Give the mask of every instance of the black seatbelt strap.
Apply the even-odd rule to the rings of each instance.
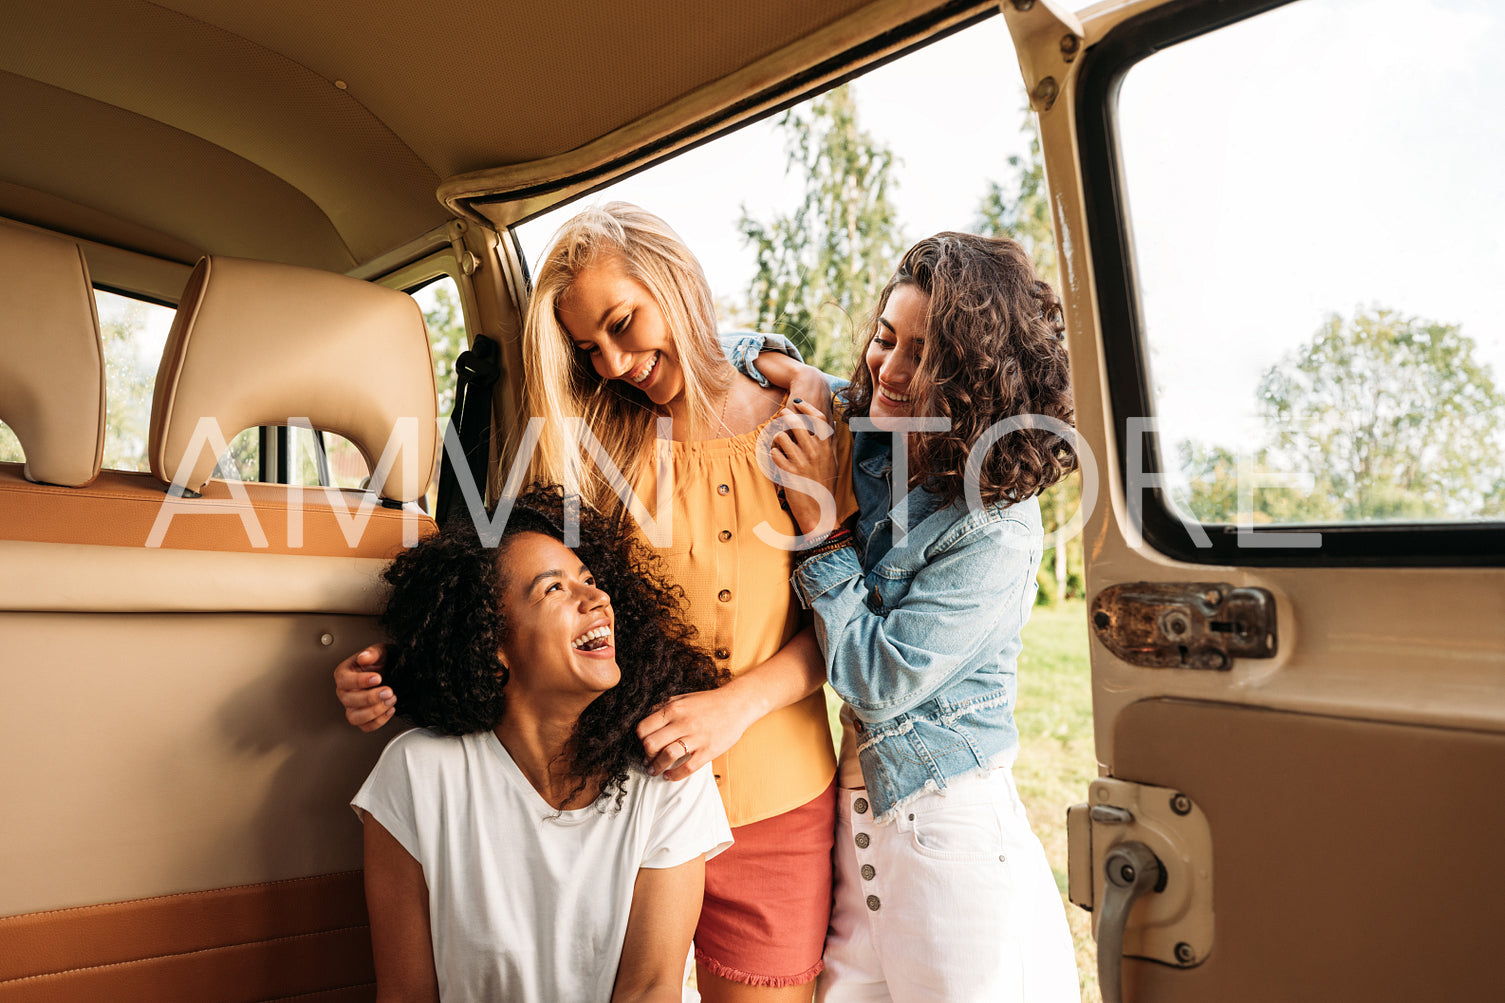
[[[460,354],[455,362],[456,384],[454,403],[449,425],[462,447],[469,473],[483,500],[485,496],[492,422],[492,392],[500,374],[500,356],[498,343],[485,335],[477,335],[470,349]],[[442,527],[453,517],[464,516],[466,509],[448,450],[442,450],[436,516],[436,520]]]

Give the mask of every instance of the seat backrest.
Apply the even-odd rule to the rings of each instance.
[[[212,475],[216,459],[201,420],[214,419],[225,442],[250,426],[288,424],[291,418],[307,419],[313,427],[345,436],[362,452],[372,473],[372,488],[388,501],[416,502],[428,489],[435,463],[437,398],[426,327],[418,303],[402,292],[336,274],[288,265],[213,256],[198,261],[181,299],[156,378],[150,426],[149,458],[153,474],[161,481],[199,491]],[[384,452],[392,463],[383,481],[379,464]]]
[[[74,487],[90,484],[100,471],[104,438],[105,372],[98,317],[88,268],[79,245],[68,239],[0,221],[0,360],[0,417],[17,436],[25,456],[24,476],[31,481]]]

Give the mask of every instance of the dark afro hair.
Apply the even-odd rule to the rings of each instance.
[[[390,639],[381,674],[399,698],[399,712],[414,723],[451,736],[489,730],[499,723],[506,705],[505,688],[508,675],[497,654],[511,627],[501,602],[508,542],[519,533],[536,532],[564,542],[564,496],[559,489],[534,486],[516,499],[498,541],[490,547],[469,519],[458,519],[398,556],[382,574],[393,590],[380,622]],[[599,783],[599,798],[621,801],[631,765],[645,758],[635,728],[643,718],[672,695],[715,688],[723,679],[710,657],[691,643],[695,631],[683,616],[681,589],[663,580],[654,554],[637,541],[624,521],[608,519],[584,506],[570,506],[578,514],[580,544],[572,549],[610,597],[614,613],[620,683],[592,702],[580,716],[566,752],[568,771],[585,786]]]

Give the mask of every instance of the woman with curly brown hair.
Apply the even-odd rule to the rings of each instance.
[[[731,835],[709,770],[677,783],[646,773],[636,723],[674,695],[714,688],[721,678],[710,657],[694,647],[675,592],[648,570],[656,561],[620,527],[589,511],[581,513],[580,545],[567,548],[560,492],[539,489],[517,499],[498,545],[487,546],[468,522],[449,527],[396,558],[384,574],[393,589],[381,622],[391,639],[385,653],[385,676],[404,693],[403,714],[421,727],[394,738],[352,803],[364,821],[366,887],[379,1000],[680,1000],[685,961],[699,912],[706,859],[730,845]]]
[[[835,904],[818,995],[821,1000],[1065,1001],[1079,998],[1073,950],[1057,888],[1015,789],[1011,769],[1019,744],[1013,716],[1021,632],[1033,605],[1044,540],[1037,495],[1076,467],[1066,440],[1073,415],[1059,301],[1015,241],[944,232],[912,246],[884,291],[863,359],[841,398],[855,436],[852,473],[860,511],[851,529],[837,529],[802,555],[793,577],[802,601],[813,610],[831,684],[844,701],[845,743],[837,823]],[[832,486],[840,469],[828,441],[797,428],[775,438],[775,465]],[[755,363],[775,381],[805,386],[819,375],[781,356],[764,356]],[[807,533],[820,519],[815,500],[790,491],[792,514]],[[817,409],[797,403],[789,413],[819,418]]]

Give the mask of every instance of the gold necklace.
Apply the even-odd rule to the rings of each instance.
[[[736,435],[725,422],[725,415],[733,389],[732,385],[729,385],[723,397],[723,402],[718,414],[717,423],[720,427],[720,429],[726,431],[731,437]]]

